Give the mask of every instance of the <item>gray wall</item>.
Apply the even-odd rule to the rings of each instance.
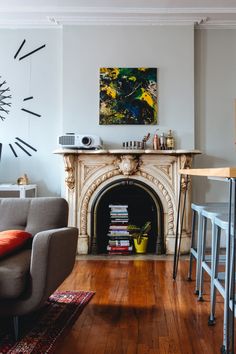
[[[236,96],[236,30],[232,29],[210,29],[206,30],[195,30],[195,107],[196,111],[195,116],[195,135],[196,147],[204,153],[196,159],[195,166],[202,167],[211,167],[232,166],[236,166],[236,137],[234,103]],[[220,182],[213,182],[203,178],[201,180],[195,177],[194,184],[194,199],[197,201],[212,201],[218,198],[224,201],[227,185]]]
[[[120,147],[123,141],[140,139],[148,132],[154,133],[158,127],[160,132],[173,129],[177,142],[178,148],[194,148],[194,47],[193,28],[189,26],[180,27],[156,26],[123,26],[82,26],[80,27],[65,27],[63,33],[63,128],[64,132],[90,133],[100,135],[107,147]],[[99,126],[99,67],[139,67],[158,67],[159,126]]]

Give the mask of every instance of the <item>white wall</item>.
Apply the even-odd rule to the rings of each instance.
[[[103,140],[106,146],[111,148],[121,147],[123,141],[140,139],[148,132],[154,133],[158,127],[160,132],[166,132],[172,128],[177,141],[177,148],[189,149],[194,148],[194,45],[193,30],[191,26],[178,27],[170,26],[83,26],[73,27],[68,26],[63,29],[63,132],[91,133],[99,135]],[[152,126],[121,126],[117,125],[107,126],[99,126],[99,67],[141,67],[158,67],[158,80],[159,112],[158,125]]]
[[[236,166],[236,134],[234,104],[236,96],[236,30],[232,29],[204,29],[195,31],[195,90],[195,106],[196,110],[195,123],[196,148],[200,149],[204,153],[195,160],[195,167],[211,167],[232,166]],[[201,180],[195,177],[194,184],[194,200],[199,201],[205,201],[224,200],[226,196],[227,184],[219,182],[213,182],[203,178]]]
[[[62,29],[36,29],[0,30],[1,49],[0,64],[0,81],[5,79],[10,87],[12,96],[12,106],[6,121],[0,123],[0,140],[3,144],[3,154],[0,166],[0,183],[15,182],[18,177],[27,173],[32,183],[39,184],[39,195],[59,195],[61,190],[61,181],[63,169],[62,157],[52,153],[57,146],[57,135],[67,132],[92,133],[101,136],[107,147],[119,147],[124,140],[140,139],[148,132],[154,133],[156,127],[161,132],[173,129],[177,142],[177,148],[189,149],[194,147],[202,150],[203,154],[195,159],[195,167],[235,165],[235,140],[234,101],[236,97],[236,30],[196,30],[194,35],[193,27],[143,26],[73,26]],[[158,68],[159,101],[159,121],[157,126],[99,126],[99,68],[106,66],[135,67],[146,66]],[[221,184],[197,179],[194,188],[194,200],[223,200],[226,187]],[[15,136],[20,136],[39,150],[29,157],[18,149],[19,158],[14,157],[8,146],[9,142],[14,142]],[[46,48],[22,61],[12,59],[24,37],[27,41],[22,50],[22,54],[46,43]],[[41,114],[41,118],[30,116],[20,110],[23,106]],[[29,95],[34,95],[34,100],[26,102],[21,101]]]
[[[61,63],[62,58],[61,51],[61,30],[33,29],[6,30],[2,29],[0,32],[1,52],[0,59],[0,81],[6,80],[12,95],[10,112],[3,123],[0,119],[0,140],[3,144],[3,148],[0,172],[0,179],[1,183],[15,183],[18,177],[26,173],[32,183],[38,184],[39,190],[39,195],[60,195],[61,163],[60,158],[52,153],[56,147],[57,141],[57,137],[61,129],[61,82],[62,78]],[[37,149],[37,153],[24,146],[32,154],[32,157],[27,156],[24,152],[15,145],[15,137],[21,138]],[[43,44],[47,44],[45,48],[30,56],[20,61],[17,59],[21,56],[35,49]],[[40,118],[20,111],[22,107],[41,114]],[[24,38],[26,42],[18,56],[14,61],[14,56]],[[18,155],[16,159],[9,147],[8,143],[12,143]],[[23,97],[34,96],[33,100],[23,102]]]

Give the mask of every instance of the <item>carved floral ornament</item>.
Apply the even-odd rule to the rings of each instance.
[[[180,168],[183,169],[187,169],[191,168],[192,164],[192,156],[186,155],[182,155],[180,161]],[[181,189],[183,192],[186,188],[188,189],[192,188],[190,187],[191,181],[191,177],[187,175],[182,175],[181,182]]]
[[[119,172],[126,176],[128,176],[132,175],[137,172],[139,167],[141,163],[138,157],[134,155],[123,155],[121,156],[115,160],[114,165],[118,168]]]
[[[140,164],[141,166],[141,162],[139,159],[136,155],[122,155],[113,162],[114,165],[116,169],[118,169],[119,173],[123,174],[124,176],[128,176],[132,175],[138,171]],[[65,182],[69,190],[73,190],[75,187],[75,166],[74,168],[75,161],[75,156],[71,154],[65,154],[64,157],[65,170],[66,174]]]
[[[73,190],[75,187],[75,177],[74,172],[75,174],[74,164],[75,160],[75,156],[71,154],[65,154],[64,157],[65,172],[67,173],[65,180],[65,182],[69,190]]]
[[[181,154],[180,161],[180,168],[183,169],[191,168],[192,164],[192,156],[190,155],[183,154],[182,156]]]

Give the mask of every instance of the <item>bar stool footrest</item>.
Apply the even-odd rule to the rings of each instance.
[[[214,316],[212,320],[209,315],[208,322],[208,326],[214,326],[215,324],[215,318]]]

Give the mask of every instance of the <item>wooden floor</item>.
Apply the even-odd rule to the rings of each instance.
[[[83,260],[77,262],[72,275],[65,281],[59,290],[95,290],[96,294],[84,310],[66,337],[59,344],[56,354],[168,354],[215,354],[220,353],[220,347],[222,343],[223,299],[219,296],[217,300],[217,324],[213,327],[208,327],[207,322],[209,311],[209,286],[206,287],[205,302],[198,302],[194,293],[194,281],[190,282],[186,280],[188,262],[181,260],[179,268],[178,279],[174,282],[172,278],[172,261],[149,260],[145,261],[139,260]]]

